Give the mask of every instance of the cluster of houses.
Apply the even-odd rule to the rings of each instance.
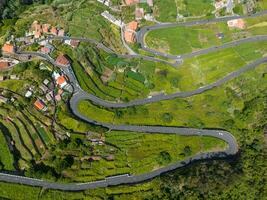
[[[125,26],[124,33],[124,38],[126,42],[130,43],[134,43],[136,40],[136,31],[138,28],[138,23],[137,21],[133,21],[129,23]]]
[[[31,26],[28,32],[26,32],[26,36],[32,36],[36,39],[38,39],[47,34],[51,34],[51,35],[63,37],[65,36],[65,32],[64,29],[58,28],[49,24],[42,24],[37,21],[34,21]]]
[[[62,100],[62,98],[65,93],[70,91],[71,87],[71,86],[68,82],[68,77],[63,74],[59,72],[55,71],[54,71],[52,75],[52,78],[54,82],[50,82],[48,79],[45,79],[39,87],[39,91],[40,91],[42,95],[37,97],[35,101],[34,102],[34,106],[37,110],[42,111],[47,111],[48,107],[47,105],[53,101],[54,101],[58,102]],[[26,91],[25,96],[27,98],[31,98],[33,94],[33,93],[37,92],[31,87]],[[54,84],[55,82],[56,88],[54,88]]]

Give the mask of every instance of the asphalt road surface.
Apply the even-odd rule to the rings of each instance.
[[[102,180],[84,183],[60,183],[47,181],[8,174],[0,173],[0,181],[15,183],[54,189],[69,191],[77,191],[102,187],[113,186],[117,185],[139,183],[153,178],[160,175],[191,163],[198,160],[217,158],[223,158],[234,155],[238,152],[238,146],[236,140],[232,135],[232,134],[224,130],[218,130],[200,129],[173,127],[153,126],[123,125],[118,125],[100,122],[98,122],[81,114],[77,108],[78,102],[82,100],[89,100],[96,104],[110,108],[122,108],[140,105],[177,98],[184,98],[200,94],[215,87],[217,87],[225,83],[230,80],[239,76],[245,72],[253,69],[263,63],[267,63],[267,57],[255,61],[234,72],[231,73],[211,84],[207,85],[195,90],[186,92],[180,92],[168,95],[163,94],[161,95],[153,96],[150,98],[140,99],[125,103],[123,102],[109,102],[99,98],[82,90],[73,72],[71,67],[64,67],[56,64],[54,60],[49,56],[45,54],[37,52],[19,52],[20,54],[36,56],[46,60],[61,69],[68,76],[73,87],[73,95],[69,102],[70,107],[73,113],[82,120],[93,124],[105,127],[111,130],[115,130],[139,132],[147,134],[153,134],[157,133],[164,134],[172,134],[188,136],[209,136],[224,140],[228,145],[226,150],[218,152],[202,152],[185,160],[176,162],[165,167],[140,175],[133,175],[125,174],[116,176],[108,177]],[[248,42],[266,40],[267,36],[258,36],[232,42],[221,46],[206,49],[196,52],[186,54],[181,58],[187,58],[208,53],[217,51],[219,49],[226,48]],[[233,16],[235,17],[230,17],[211,20],[203,20],[192,22],[181,23],[188,26],[198,24],[222,21],[238,18],[251,17],[251,16],[241,16],[243,17]],[[99,47],[110,53],[114,53],[112,50],[99,43],[94,40],[85,38],[71,38],[83,41],[93,43]],[[151,27],[155,29],[160,28],[165,28],[178,25],[176,24],[161,24]],[[139,37],[143,40],[142,32],[143,33],[147,32],[145,28],[141,30]],[[259,16],[267,13],[267,11],[263,11],[263,12],[252,15],[254,16]],[[130,58],[140,55],[120,55]],[[152,57],[146,58],[155,61],[160,61],[160,60]],[[70,39],[70,37],[64,37],[64,39]],[[50,38],[53,39],[63,39],[61,38]]]

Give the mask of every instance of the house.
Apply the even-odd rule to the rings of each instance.
[[[222,9],[222,8],[226,7],[226,0],[216,0],[214,3],[215,9],[218,10]]]
[[[13,80],[18,80],[19,79],[17,75],[10,75],[10,79]]]
[[[47,47],[41,47],[40,51],[43,53],[47,54],[51,53],[51,49]]]
[[[65,36],[65,31],[62,29],[61,28],[58,32],[58,36],[63,37]]]
[[[43,24],[42,29],[43,33],[49,33],[49,30],[51,26],[50,24]]]
[[[147,4],[151,7],[153,7],[153,0],[147,0]]]
[[[10,65],[11,64],[7,61],[1,61],[0,59],[0,70],[3,69],[7,69]]]
[[[57,101],[61,101],[62,97],[61,99],[61,95],[57,94],[55,97],[56,102]]]
[[[42,35],[42,32],[38,31],[35,31],[34,36],[35,39],[39,39]]]
[[[75,40],[71,39],[69,40],[65,40],[64,43],[71,46],[73,48],[77,48],[79,46],[80,42],[79,40]]]
[[[15,53],[15,46],[9,43],[5,43],[2,48],[2,52],[7,53]]]
[[[127,29],[124,33],[124,38],[126,42],[130,43],[134,43],[136,40],[135,33],[132,31],[128,31]]]
[[[46,93],[48,91],[48,87],[46,85],[42,84],[38,87],[43,91],[41,92]]]
[[[128,6],[135,5],[133,4],[139,3],[139,0],[125,0],[125,4]]]
[[[28,98],[30,98],[32,95],[33,94],[32,91],[28,90],[27,91],[25,94],[25,97]]]
[[[56,60],[56,64],[67,67],[70,65],[70,61],[63,55],[59,55]]]
[[[142,8],[136,8],[135,13],[135,19],[137,20],[141,20],[144,16],[144,9]]]
[[[58,35],[58,31],[56,27],[52,27],[50,31],[50,33],[56,36]]]
[[[38,99],[34,102],[34,106],[37,110],[42,111],[46,111],[47,110],[46,105],[43,103],[44,102]]]
[[[60,88],[64,88],[67,84],[67,83],[66,79],[64,75],[59,76],[56,80],[56,84],[59,85]]]
[[[51,95],[52,91],[48,93],[47,92],[46,97],[47,101],[51,101],[52,100],[52,96],[54,95]]]
[[[235,28],[244,29],[245,27],[245,21],[242,19],[233,19],[235,20],[231,20],[227,21],[227,24],[229,28]]]
[[[138,27],[138,22],[134,21],[133,21],[129,23],[128,23],[126,27],[126,29],[128,29],[132,31],[136,31]]]
[[[43,84],[47,86],[48,85],[50,81],[47,79],[46,78],[43,82]]]
[[[222,39],[224,38],[224,33],[220,32],[216,34],[217,38]]]

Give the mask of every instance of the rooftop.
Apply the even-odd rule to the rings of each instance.
[[[63,55],[59,55],[56,60],[56,63],[60,65],[65,65],[66,66],[70,64],[69,60]]]

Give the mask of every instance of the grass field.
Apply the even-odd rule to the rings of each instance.
[[[265,23],[267,19],[267,15],[265,15],[260,17],[247,19],[246,20],[247,27],[243,30],[229,29],[226,22],[215,23],[203,25],[199,25],[190,27],[179,26],[171,28],[162,29],[154,30],[148,33],[145,39],[146,43],[150,48],[175,55],[192,52],[201,49],[206,48],[217,45],[221,45],[227,42],[235,40],[240,39],[254,35],[265,35],[266,31],[267,24]],[[218,33],[224,33],[224,39],[220,39],[215,35]],[[186,40],[183,38],[187,38]]]
[[[7,142],[5,138],[4,134],[7,134],[2,131],[4,130],[0,130],[0,166],[5,170],[14,170],[14,165],[13,167],[14,162],[14,158],[8,147]]]

